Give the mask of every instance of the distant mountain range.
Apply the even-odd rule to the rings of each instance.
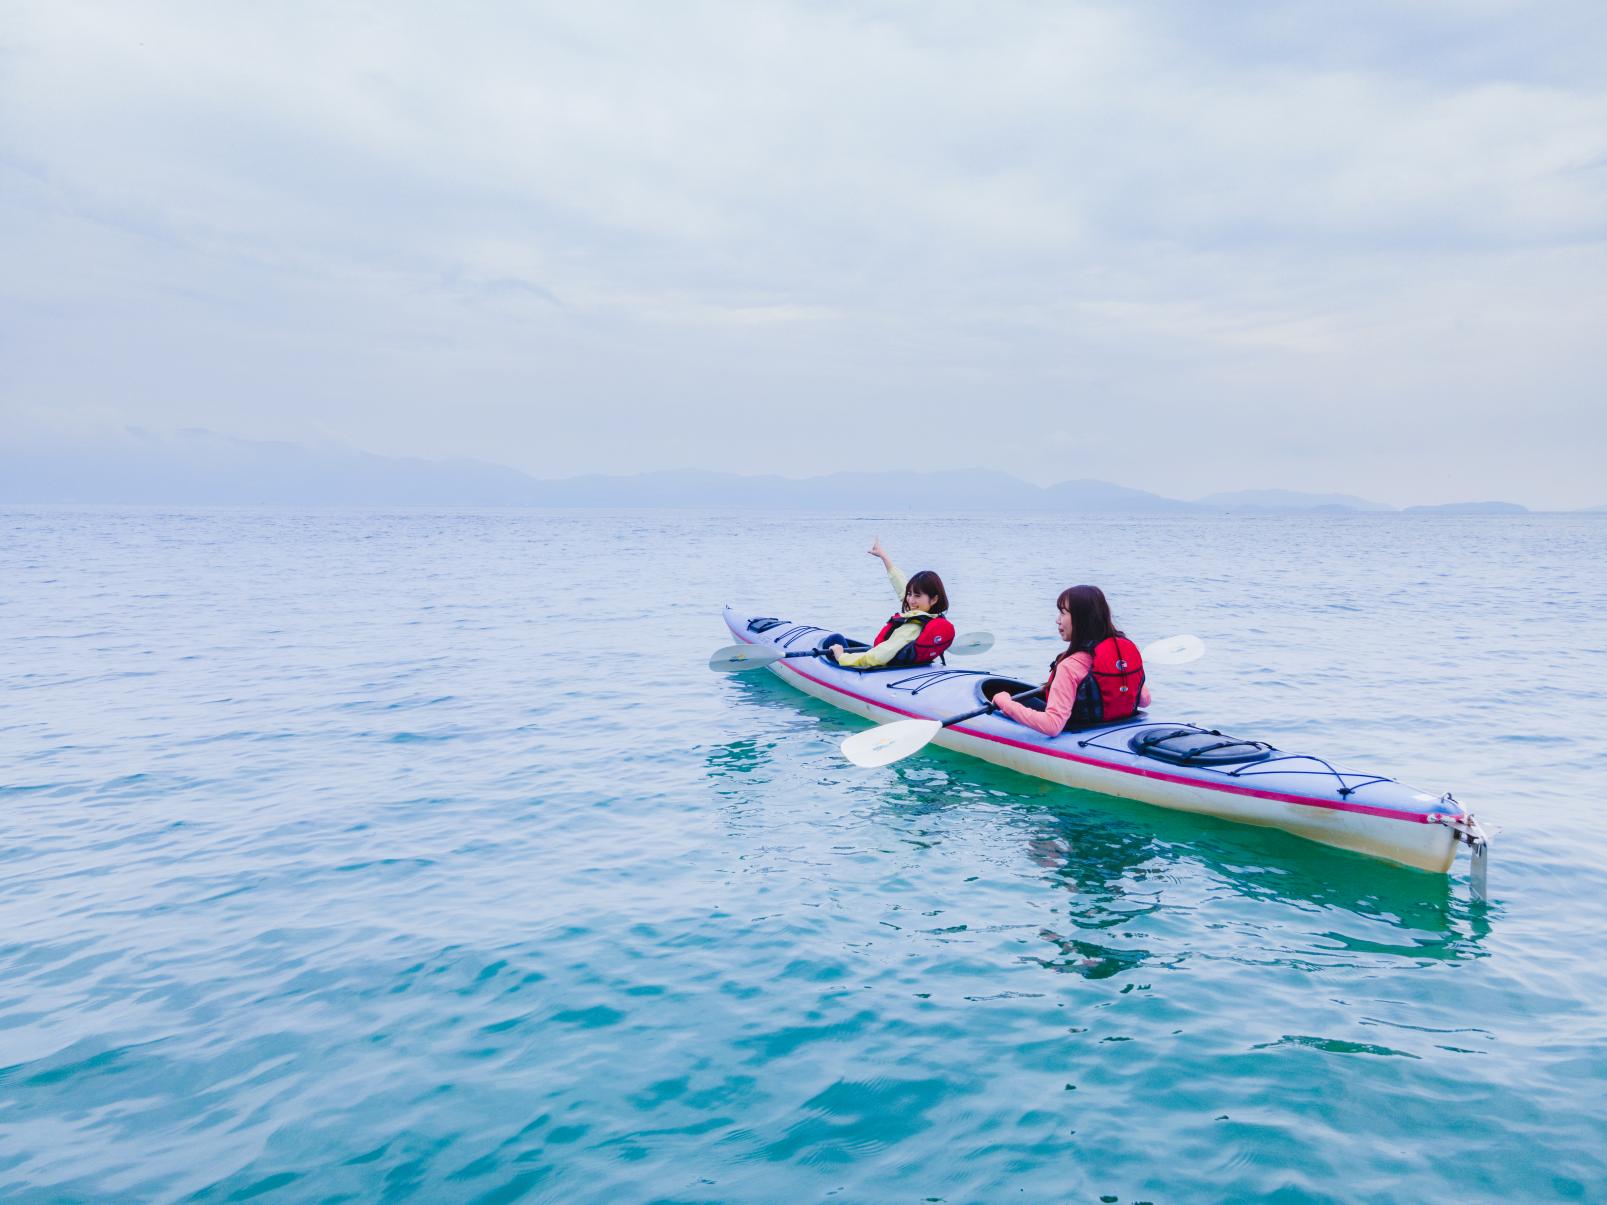
[[[478,461],[391,458],[342,447],[240,439],[197,429],[162,435],[131,428],[124,439],[92,445],[0,449],[0,502],[25,504],[349,506],[447,507],[504,506],[535,507],[856,509],[880,511],[1051,511],[1084,513],[1385,512],[1396,508],[1351,495],[1274,490],[1239,491],[1186,501],[1096,480],[1073,480],[1042,488],[995,470],[848,472],[803,479],[685,470],[618,476],[588,475],[564,479],[538,479],[508,467]],[[1525,514],[1526,508],[1506,501],[1408,507],[1406,513]]]
[[[1403,513],[1476,514],[1511,514],[1528,513],[1528,508],[1512,503],[1496,501],[1453,503],[1434,505],[1416,505],[1402,508]]]
[[[1322,494],[1283,490],[1246,490],[1210,495],[1197,501],[1198,506],[1214,510],[1235,511],[1253,510],[1274,511],[1300,510],[1351,511],[1391,511],[1393,507],[1347,494]]]

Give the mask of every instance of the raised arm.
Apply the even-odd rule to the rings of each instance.
[[[878,535],[868,553],[879,558],[883,564],[893,588],[895,596],[899,601],[901,610],[907,586],[907,578],[893,563],[889,555],[881,545]]]

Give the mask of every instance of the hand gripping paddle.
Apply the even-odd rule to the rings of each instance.
[[[746,672],[767,666],[781,660],[825,656],[824,650],[810,649],[789,652],[774,645],[735,644],[718,649],[711,656],[708,664],[711,670],[730,673]],[[992,648],[995,639],[990,633],[976,633],[958,638],[944,651],[944,655],[971,656],[983,653]]]
[[[845,757],[856,765],[867,768],[885,766],[917,752],[932,740],[943,728],[997,710],[991,700],[987,705],[943,720],[913,719],[893,722],[849,736],[839,746]],[[1179,665],[1199,659],[1204,653],[1204,642],[1192,635],[1181,635],[1155,641],[1141,651],[1146,665]],[[1041,694],[1045,688],[1041,687],[1011,696],[1018,701]]]

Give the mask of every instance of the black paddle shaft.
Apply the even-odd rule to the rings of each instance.
[[[947,727],[965,720],[977,717],[997,710],[997,706],[991,700],[984,707],[946,719],[940,722],[943,727]],[[1022,701],[1043,694],[1047,688],[1041,686],[1010,696],[1014,701]]]
[[[826,649],[813,649],[809,650],[804,650],[792,651],[785,653],[783,659],[787,659],[809,657],[826,657],[828,654]]]

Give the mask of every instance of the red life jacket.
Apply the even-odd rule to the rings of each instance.
[[[1124,636],[1112,636],[1083,651],[1091,653],[1093,662],[1091,671],[1078,686],[1073,708],[1067,723],[1067,729],[1114,722],[1129,718],[1137,711],[1145,679],[1141,655],[1136,645]]]
[[[873,641],[873,645],[882,643],[899,627],[908,623],[921,624],[921,630],[915,641],[902,647],[887,665],[891,666],[916,666],[928,664],[940,658],[955,638],[955,630],[951,622],[941,615],[916,614],[907,616],[896,612],[884,625]]]

